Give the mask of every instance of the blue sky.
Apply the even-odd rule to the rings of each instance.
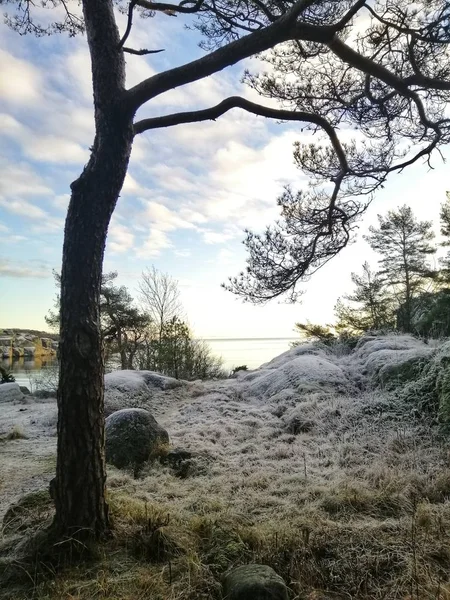
[[[337,298],[350,290],[350,271],[357,271],[364,260],[377,261],[361,237],[306,284],[302,303],[295,306],[273,303],[264,307],[248,306],[221,289],[219,284],[242,269],[245,262],[244,227],[261,230],[277,217],[276,199],[287,182],[297,189],[307,185],[307,179],[293,166],[292,143],[308,137],[297,124],[281,125],[235,110],[215,122],[189,125],[142,134],[135,142],[129,173],[110,226],[104,271],[118,270],[119,280],[134,294],[142,269],[152,265],[178,279],[186,314],[196,334],[205,337],[290,337],[295,322],[307,319],[322,323],[330,322]],[[0,327],[45,328],[44,316],[52,305],[55,289],[51,269],[60,270],[63,229],[70,182],[77,177],[87,160],[93,137],[93,119],[89,56],[84,36],[69,39],[64,35],[41,38],[21,37],[1,25],[0,58]],[[185,30],[183,19],[160,15],[153,19],[136,20],[129,43],[135,47],[166,48],[165,52],[148,57],[127,56],[127,84],[132,85],[162,69],[175,66],[201,55],[196,32]],[[432,170],[421,164],[390,178],[387,187],[378,194],[360,228],[362,234],[376,221],[376,215],[407,202],[421,219],[438,219],[439,207],[449,186],[447,168],[436,155]],[[255,100],[255,94],[240,83],[244,68],[257,69],[260,64],[255,59],[196,83],[168,93],[141,110],[141,115],[155,115],[195,108],[206,108],[235,93]],[[119,26],[124,29],[124,15],[118,15]]]

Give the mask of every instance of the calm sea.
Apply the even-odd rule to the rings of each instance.
[[[212,351],[214,355],[221,356],[223,360],[225,369],[230,371],[235,367],[245,365],[250,369],[254,369],[290,348],[290,343],[299,338],[276,338],[218,339],[205,339]],[[11,363],[3,360],[0,364],[11,369],[15,377],[17,382],[21,385],[29,386],[33,384],[33,379],[40,371],[48,366],[48,363],[21,360]]]
[[[242,338],[238,339],[205,339],[214,354],[222,357],[224,362],[224,368],[231,369],[235,367],[245,365],[250,369],[254,369],[289,349],[290,345],[293,341],[298,341],[298,338],[251,338],[245,339]]]

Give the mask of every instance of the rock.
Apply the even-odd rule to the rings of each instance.
[[[21,401],[24,399],[24,395],[20,389],[20,386],[16,383],[4,383],[0,385],[0,403],[9,402]]]
[[[135,407],[148,405],[155,391],[164,391],[183,386],[185,382],[150,371],[128,370],[120,370],[109,373],[105,376],[105,413],[107,416],[120,409]]]
[[[33,358],[34,358],[36,350],[37,349],[33,346],[27,346],[23,348],[24,356],[24,357]]]
[[[224,578],[224,600],[288,600],[288,594],[286,586],[282,578],[270,567],[266,565],[253,564],[249,564],[232,569]]]
[[[21,392],[25,395],[30,395],[31,393],[27,386],[19,386]]]
[[[132,467],[137,470],[149,459],[160,454],[163,446],[169,444],[169,437],[167,431],[159,425],[152,415],[147,410],[136,408],[118,410],[106,419],[105,428],[106,440],[105,449],[107,462],[112,464],[118,468]]]

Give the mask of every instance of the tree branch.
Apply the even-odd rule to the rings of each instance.
[[[300,112],[270,108],[255,103],[238,96],[233,96],[208,109],[178,113],[152,118],[144,119],[135,123],[134,128],[135,134],[139,134],[152,129],[175,126],[176,125],[210,120],[214,120],[221,116],[233,108],[240,108],[256,115],[274,119],[278,119],[288,121],[301,121],[311,123],[323,129],[327,134],[338,157],[342,172],[348,172],[348,166],[346,156],[335,130],[325,118],[315,114],[306,112]]]
[[[136,7],[137,0],[131,0],[129,5],[127,19],[127,26],[124,34],[119,43],[118,48],[119,49],[123,47],[125,42],[129,36],[132,26],[133,12],[135,5]]]
[[[136,0],[136,2],[139,6],[148,10],[164,12],[169,14],[174,13],[182,13],[186,14],[198,12],[204,3],[204,0],[198,0],[194,3],[187,0],[182,1],[178,5],[176,4],[162,3],[152,2],[149,0]],[[185,6],[188,4],[194,4],[191,6]]]
[[[151,50],[146,49],[142,49],[138,50],[127,47],[123,47],[123,52],[124,52],[135,55],[139,55],[139,56],[152,54],[159,53],[165,51],[165,49]]]
[[[128,90],[126,94],[130,109],[135,111],[147,101],[171,89],[193,82],[211,75],[244,59],[273,47],[278,44],[291,39],[301,39],[325,44],[331,42],[336,29],[331,26],[317,26],[306,23],[297,23],[296,18],[300,9],[304,8],[304,0],[297,0],[293,7],[275,22],[263,29],[249,34],[220,48],[201,58],[186,64],[155,75],[147,79]]]

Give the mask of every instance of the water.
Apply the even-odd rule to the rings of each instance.
[[[205,341],[211,348],[214,355],[221,356],[224,361],[224,367],[227,371],[238,366],[245,365],[250,369],[254,369],[269,361],[280,354],[290,349],[290,344],[294,341],[298,341],[298,338],[255,338],[241,339],[205,339]]]
[[[28,387],[32,391],[38,378],[41,379],[48,372],[49,376],[51,372],[53,379],[53,368],[57,363],[55,358],[47,358],[37,358],[28,360],[20,359],[10,360],[8,359],[0,360],[0,365],[12,373],[16,381],[19,385]]]
[[[223,368],[229,372],[235,367],[245,365],[250,369],[254,369],[289,349],[292,342],[299,338],[240,338],[238,339],[208,339],[204,340],[210,347],[214,355],[223,357]],[[36,383],[36,379],[43,375],[43,371],[56,364],[54,360],[36,358],[35,360],[25,360],[21,359],[12,361],[6,360],[0,361],[0,365],[11,370],[18,384],[32,389]]]

